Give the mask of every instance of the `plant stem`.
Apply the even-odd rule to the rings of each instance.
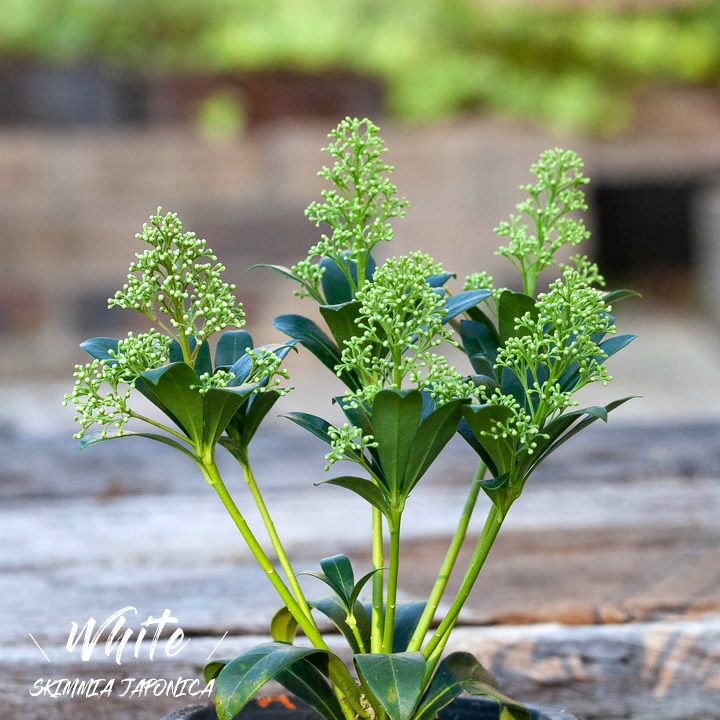
[[[448,612],[436,631],[423,650],[424,657],[429,658],[440,645],[444,646],[449,635],[449,631],[454,625],[464,604],[468,597],[498,533],[503,521],[503,517],[494,504],[487,517],[485,525],[476,545],[469,565],[457,594]]]
[[[397,512],[389,520],[390,549],[387,596],[381,652],[392,653],[394,626],[399,570],[400,529],[401,513]]]
[[[441,600],[467,534],[467,529],[475,507],[481,486],[486,470],[485,464],[480,460],[456,530],[422,615],[408,645],[407,651],[411,652],[419,650],[433,620],[439,604]]]
[[[372,508],[372,559],[373,567],[376,571],[372,579],[372,606],[371,629],[371,652],[376,653],[380,652],[382,643],[384,590],[384,560],[382,514],[377,508]]]
[[[213,459],[203,458],[202,468],[207,481],[214,488],[258,563],[265,572],[270,581],[305,634],[315,647],[329,652],[329,648],[312,620],[308,618],[288,588],[279,576],[268,557],[260,545],[228,491]],[[330,664],[331,681],[343,696],[339,699],[342,705],[349,702],[357,714],[365,714],[359,702],[359,688],[343,664],[339,662]]]
[[[243,471],[244,477],[259,511],[280,564],[286,576],[294,595],[303,611],[313,624],[315,624],[311,611],[283,545],[281,541],[259,488],[248,459],[247,451],[240,453],[240,461]]]

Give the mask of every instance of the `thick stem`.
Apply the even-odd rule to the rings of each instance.
[[[243,471],[244,477],[259,511],[280,564],[286,576],[294,595],[303,611],[313,624],[315,624],[311,611],[283,545],[281,541],[259,488],[248,459],[247,452],[240,454],[240,461]]]
[[[446,642],[449,631],[456,622],[460,612],[472,589],[480,571],[487,557],[502,524],[503,518],[494,504],[489,513],[483,530],[474,550],[469,567],[466,572],[459,590],[448,612],[434,634],[423,649],[423,653],[427,659],[432,656],[434,652],[442,643],[442,648]]]
[[[379,509],[373,508],[372,513],[372,561],[375,572],[372,579],[372,603],[371,626],[371,652],[376,653],[381,652],[383,626],[384,580],[384,573],[383,569],[384,561],[382,515]]]
[[[314,623],[306,615],[276,571],[268,557],[260,545],[229,493],[220,475],[214,460],[204,459],[202,466],[207,481],[214,488],[257,561],[297,622],[314,647],[328,651],[329,649]],[[359,702],[359,687],[342,663],[331,663],[330,678],[342,695],[340,699],[342,704],[349,703],[358,714],[365,714]]]
[[[486,471],[486,465],[481,461],[478,466],[456,530],[422,615],[408,645],[407,652],[418,651],[431,625],[467,534],[468,526],[476,505],[482,481]]]
[[[386,607],[381,651],[385,653],[392,653],[394,627],[399,571],[400,528],[401,514],[396,512],[389,521],[390,549]]]

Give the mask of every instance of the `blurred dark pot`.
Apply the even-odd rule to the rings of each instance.
[[[319,720],[316,712],[295,698],[282,696],[284,702],[275,701],[265,702],[254,700],[247,704],[238,717],[244,720]],[[439,713],[440,720],[498,720],[500,715],[497,703],[478,697],[462,697],[453,702]],[[218,720],[213,705],[188,707],[168,714],[161,720]],[[532,707],[532,720],[578,720],[572,715],[564,711],[554,711]],[[287,699],[296,707],[292,709],[288,706]]]

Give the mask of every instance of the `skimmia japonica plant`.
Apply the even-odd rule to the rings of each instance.
[[[131,265],[127,283],[108,303],[144,314],[154,329],[122,339],[94,338],[82,344],[92,362],[76,367],[74,388],[65,399],[75,405],[82,445],[138,435],[176,448],[193,460],[223,503],[283,603],[270,623],[271,640],[231,660],[213,662],[204,669],[207,681],[214,679],[219,720],[231,720],[270,679],[279,682],[330,720],[429,720],[462,692],[487,696],[500,704],[502,718],[529,718],[529,711],[503,694],[492,677],[469,652],[442,653],[503,522],[536,467],[562,443],[629,399],[624,397],[605,406],[579,408],[574,395],[586,385],[611,381],[604,362],[634,338],[616,335],[610,304],[635,294],[624,290],[605,292],[597,266],[579,254],[563,264],[556,259],[559,250],[582,243],[589,236],[580,215],[585,209],[583,163],[575,153],[556,149],[544,152],[531,169],[536,181],[522,188],[528,197],[496,231],[507,242],[497,251],[518,270],[522,293],[495,287],[487,272],[470,274],[459,293],[447,289],[456,276],[423,252],[416,252],[375,263],[373,250],[393,238],[392,220],[404,216],[408,201],[398,196],[377,127],[368,120],[347,119],[328,135],[331,163],[319,173],[330,185],[305,213],[324,232],[306,259],[291,267],[263,265],[296,282],[295,294],[317,304],[327,330],[300,314],[280,315],[274,325],[288,337],[287,343],[256,347],[243,327],[244,313],[213,252],[172,214],[154,214],[137,237],[146,246]],[[326,472],[339,460],[354,464],[357,473],[324,480],[357,494],[367,505],[373,565],[359,579],[346,555],[320,559],[319,569],[307,571],[331,591],[318,599],[307,599],[275,527],[250,464],[248,448],[264,418],[287,389],[283,358],[298,344],[308,350],[346,385],[345,393],[332,399],[345,419],[339,425],[300,411],[285,416],[326,444]],[[402,516],[414,489],[456,432],[477,452],[478,462],[454,535],[426,601],[398,605]],[[276,559],[271,559],[224,484],[214,459],[219,444],[238,460]],[[491,506],[466,568],[455,567],[482,491]],[[346,640],[354,659],[351,670],[331,651],[316,621],[320,615],[329,619]],[[166,418],[160,421],[136,411],[136,395],[145,396]],[[453,346],[465,352],[468,366],[456,370],[442,351]],[[444,596],[452,572],[462,577],[454,598]],[[538,293],[540,273],[554,270],[557,278]],[[442,600],[448,609],[436,619]]]

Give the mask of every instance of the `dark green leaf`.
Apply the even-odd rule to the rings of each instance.
[[[294,640],[296,635],[298,624],[296,620],[287,607],[283,605],[274,615],[271,621],[269,630],[273,641],[291,644]]]
[[[518,293],[508,290],[504,290],[501,294],[498,301],[498,315],[499,335],[502,345],[506,342],[508,338],[517,336],[521,337],[527,334],[527,330],[516,330],[515,325],[516,319],[528,312],[535,318],[537,315],[537,310],[534,299],[522,293]]]
[[[474,656],[466,652],[455,652],[442,659],[415,713],[413,720],[435,720],[437,713],[463,692],[470,683],[484,682],[488,686],[495,687],[497,684],[493,677],[487,672]]]
[[[492,293],[488,290],[469,290],[447,298],[445,302],[445,314],[443,318],[443,323],[447,323],[463,312],[476,305],[488,298]]]
[[[326,720],[345,720],[342,709],[337,698],[323,675],[313,663],[311,658],[302,658],[278,674],[275,679],[289,691],[313,708]]]
[[[314,322],[300,315],[289,314],[276,317],[273,323],[274,327],[292,338],[296,339],[302,344],[327,367],[335,373],[335,367],[340,361],[340,350]]]
[[[335,305],[352,301],[354,298],[353,290],[345,274],[336,261],[330,258],[323,258],[320,262],[320,267],[324,270],[321,280],[321,284],[327,305]]]
[[[603,299],[608,305],[625,299],[634,298],[639,298],[642,296],[635,291],[627,289],[619,289],[611,291],[604,294]]]
[[[202,398],[203,408],[203,426],[202,443],[205,448],[211,448],[215,445],[239,409],[248,399],[252,391],[250,388],[243,390],[239,388],[235,389],[227,388],[220,389],[214,388],[209,390]]]
[[[348,605],[354,589],[354,574],[351,563],[348,557],[342,554],[337,554],[320,560],[320,566],[324,574],[331,583],[340,597],[344,599]]]
[[[464,349],[475,371],[495,376],[494,364],[496,360],[499,339],[495,330],[480,322],[460,320],[459,331]],[[480,369],[472,358],[484,358],[485,364]],[[492,369],[491,373],[486,370],[487,365]]]
[[[361,333],[355,321],[359,314],[360,303],[356,301],[351,301],[343,304],[320,306],[320,312],[325,320],[339,348],[343,348],[343,343]]]
[[[212,374],[213,371],[209,344],[206,339],[201,345],[195,361],[195,370],[197,375],[199,376],[205,373]]]
[[[348,615],[347,608],[343,601],[335,595],[332,595],[315,600],[309,601],[310,606],[322,613],[332,622],[345,638],[349,646],[355,654],[361,652],[357,639],[347,621]],[[354,606],[353,615],[356,621],[359,634],[365,645],[365,650],[369,648],[370,625],[367,613],[359,603]]]
[[[353,608],[358,602],[360,594],[367,583],[377,572],[381,572],[384,568],[375,568],[361,577],[355,585],[352,591],[348,605]]]
[[[322,652],[314,648],[303,648],[276,642],[271,642],[253,648],[243,653],[227,664],[218,675],[215,686],[215,705],[219,720],[232,720],[262,687],[300,659]]]
[[[185,446],[170,437],[157,433],[124,431],[122,435],[117,434],[102,436],[102,433],[98,433],[88,436],[83,437],[80,441],[79,446],[81,450],[107,440],[134,437],[140,437],[153,440],[169,446],[184,453],[194,461],[199,462],[197,457]]]
[[[421,653],[400,653],[386,654],[373,653],[354,656],[354,662],[359,676],[375,705],[383,709],[391,720],[410,720],[421,695],[426,663]]]
[[[363,478],[352,476],[342,476],[316,483],[316,485],[328,484],[345,488],[357,494],[373,506],[380,510],[386,517],[389,513],[389,507],[383,494],[379,488],[371,481]]]
[[[412,449],[414,439],[420,425],[422,410],[422,396],[418,390],[406,391],[384,390],[376,394],[373,402],[371,421],[374,439],[378,444],[377,450],[384,476],[392,498],[397,499],[402,496],[403,481]]]
[[[171,343],[169,354],[169,360],[171,363],[184,362],[184,357],[180,343],[177,340],[173,339]],[[191,353],[195,349],[197,342],[194,337],[187,337],[188,346]]]
[[[498,720],[532,720],[532,713],[521,704],[501,692],[494,686],[487,683],[477,681],[475,682],[468,682],[466,688],[467,692],[473,695],[479,695],[484,696],[496,701],[502,709]]]
[[[215,364],[216,368],[228,368],[235,364],[247,351],[253,347],[251,334],[244,330],[233,330],[225,332],[221,335],[216,346],[215,357]]]
[[[199,382],[195,371],[188,365],[183,362],[175,362],[157,369],[146,371],[141,376],[151,387],[163,406],[167,408],[180,425],[181,429],[195,442],[201,442],[203,431],[203,399],[197,390],[191,388]]]
[[[509,471],[515,449],[513,441],[509,438],[501,438],[497,439],[487,434],[493,431],[497,423],[507,422],[512,416],[512,412],[508,407],[493,405],[484,405],[482,406],[465,406],[462,410],[462,414],[478,445],[483,448],[485,454],[490,461],[488,466],[493,476],[498,477]]]
[[[426,602],[411,602],[409,603],[401,603],[396,606],[395,619],[395,624],[393,638],[393,652],[401,652],[405,651],[416,628],[422,614],[425,608]]]
[[[439,288],[443,286],[451,279],[457,276],[455,273],[439,273],[441,274],[432,275],[426,278],[427,283],[434,288]]]
[[[102,337],[96,337],[84,341],[80,344],[80,348],[93,358],[96,359],[109,361],[110,365],[114,362],[107,350],[117,351],[119,341],[118,339]]]
[[[455,433],[460,418],[463,401],[459,400],[454,400],[441,406],[435,410],[422,421],[412,443],[401,491],[407,495],[414,487]]]
[[[290,420],[325,442],[330,445],[331,440],[328,432],[332,425],[325,420],[317,416],[311,414],[299,412],[292,412],[281,416]]]
[[[281,396],[277,391],[273,390],[262,392],[252,394],[245,405],[241,408],[241,412],[237,413],[231,421],[230,425],[239,431],[243,444],[248,445],[254,436],[262,422],[277,401]]]

